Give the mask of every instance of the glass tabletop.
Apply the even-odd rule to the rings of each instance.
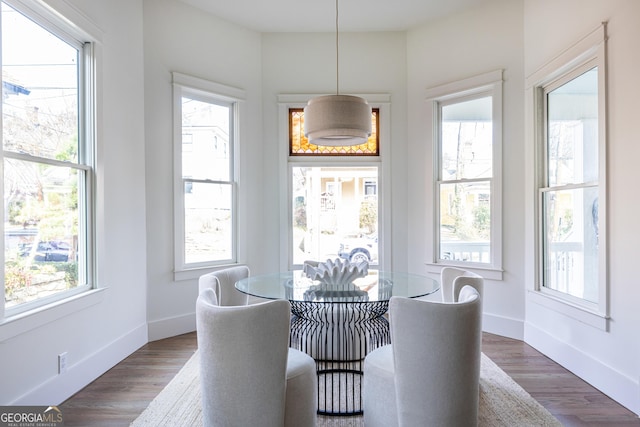
[[[366,276],[358,278],[349,283],[329,283],[311,279],[301,270],[291,271],[271,274],[251,276],[238,281],[235,286],[239,291],[257,297],[269,299],[286,299],[293,301],[326,302],[330,303],[341,302],[367,302],[388,301],[392,296],[417,297],[428,295],[440,290],[438,281],[426,276],[405,273],[370,270]]]

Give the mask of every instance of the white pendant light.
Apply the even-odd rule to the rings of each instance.
[[[371,109],[366,100],[355,96],[339,94],[339,43],[338,20],[338,0],[336,0],[336,94],[316,97],[310,100],[304,110],[304,133],[311,144],[322,146],[346,146],[359,145],[365,143],[371,134]]]

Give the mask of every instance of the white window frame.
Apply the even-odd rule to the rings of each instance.
[[[57,4],[55,10],[43,3],[26,0],[3,0],[6,4],[23,14],[46,30],[78,49],[81,64],[78,64],[78,122],[78,162],[73,164],[68,164],[54,160],[42,159],[41,163],[69,167],[81,172],[84,178],[79,189],[78,272],[78,287],[8,308],[5,307],[4,287],[4,267],[2,270],[3,296],[0,300],[0,343],[4,340],[64,316],[71,310],[80,309],[97,303],[102,300],[102,289],[98,289],[96,272],[95,231],[95,223],[96,148],[99,132],[98,124],[99,106],[97,99],[97,70],[101,61],[100,50],[96,48],[101,42],[102,34],[98,27],[75,9],[63,3]],[[19,153],[8,157],[38,160],[28,155]],[[0,175],[3,174],[3,161],[0,161]],[[4,212],[1,212],[0,219],[4,225]],[[4,187],[0,184],[0,193],[4,193]],[[4,250],[4,238],[1,246]]]
[[[178,281],[196,278],[205,273],[226,266],[238,264],[238,180],[239,162],[238,149],[239,139],[238,124],[242,118],[242,105],[246,95],[243,90],[176,72],[172,72],[173,86],[174,160],[174,280]],[[182,96],[191,96],[206,102],[231,104],[232,112],[232,120],[229,138],[229,149],[231,153],[231,181],[227,182],[231,185],[232,193],[232,254],[231,259],[187,264],[185,260],[184,197],[184,187],[182,171]]]
[[[289,156],[289,108],[304,108],[308,100],[319,95],[315,94],[301,94],[299,95],[278,95],[278,102],[279,107],[280,175],[279,179],[281,188],[280,211],[280,237],[280,267],[282,271],[290,270],[302,266],[293,264],[292,207],[292,187],[291,176],[293,167],[318,167],[329,166],[378,167],[378,268],[382,270],[390,270],[392,265],[390,242],[386,235],[391,229],[391,199],[388,191],[391,187],[389,148],[390,142],[390,96],[386,94],[363,94],[357,95],[367,100],[371,107],[379,109],[379,156]]]
[[[528,215],[526,237],[527,258],[535,261],[527,263],[525,275],[527,282],[528,298],[535,303],[574,318],[599,329],[606,330],[608,326],[608,305],[607,239],[607,193],[606,150],[607,142],[606,45],[606,22],[571,46],[526,79],[526,133],[528,154],[525,158],[534,160],[527,165],[527,183],[532,192],[527,201],[526,211]],[[542,225],[543,217],[541,195],[546,185],[546,133],[545,100],[546,90],[579,75],[597,65],[598,71],[598,211],[599,232],[598,245],[598,302],[594,303],[543,287],[543,264]]]
[[[427,213],[427,222],[434,226],[426,240],[434,243],[426,247],[427,260],[426,265],[429,272],[438,274],[444,266],[454,266],[476,272],[487,279],[502,280],[502,123],[503,83],[502,70],[497,70],[462,80],[431,88],[426,91],[427,117],[432,117],[433,127],[433,209]],[[438,183],[440,179],[440,152],[441,148],[440,127],[440,113],[442,105],[454,103],[488,96],[492,97],[492,124],[493,128],[492,157],[492,175],[490,179],[491,205],[490,263],[482,263],[440,259],[439,251],[440,241],[439,221],[440,213],[440,196]]]

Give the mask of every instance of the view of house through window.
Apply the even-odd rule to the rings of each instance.
[[[598,301],[598,181],[599,177],[598,156],[598,71],[596,67],[556,87],[546,89],[546,186],[542,189],[543,228],[542,232],[543,260],[543,287],[593,302]]]
[[[439,259],[481,263],[491,263],[491,186],[493,157],[492,153],[493,145],[492,96],[486,96],[473,99],[440,104],[440,119],[439,194]]]
[[[6,309],[13,309],[26,303],[55,298],[87,285],[87,269],[88,199],[91,174],[91,145],[82,129],[89,125],[83,121],[84,101],[81,95],[83,43],[69,39],[62,39],[3,2],[1,11],[2,65],[2,115],[4,223],[4,291]]]
[[[292,229],[293,265],[300,265],[306,260],[314,260],[323,261],[339,257],[355,263],[365,261],[373,265],[378,265],[378,167],[372,166],[353,167],[329,166],[293,166],[291,170],[292,176]]]

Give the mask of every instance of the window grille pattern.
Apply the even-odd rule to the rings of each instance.
[[[379,109],[375,108],[372,109],[372,133],[365,144],[353,146],[318,146],[310,143],[304,134],[304,110],[301,108],[291,108],[289,111],[289,154],[292,156],[379,156]]]

